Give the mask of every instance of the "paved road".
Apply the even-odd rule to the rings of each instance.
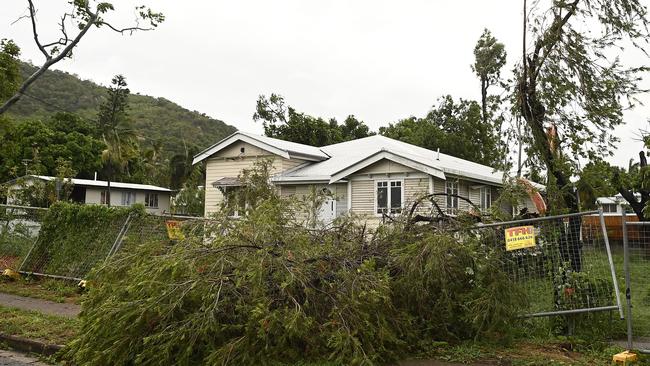
[[[11,351],[0,350],[0,366],[49,366],[46,364],[41,362],[37,359],[23,354]]]
[[[62,303],[58,303],[41,299],[31,298],[9,294],[0,293],[0,305],[27,310],[37,311],[46,314],[75,318],[80,311],[80,306],[75,304]]]

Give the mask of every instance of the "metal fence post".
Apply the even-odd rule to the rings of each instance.
[[[631,350],[633,347],[633,339],[632,316],[631,291],[629,257],[629,245],[626,218],[627,214],[622,206],[618,205],[622,213],[621,218],[623,239],[624,261],[625,287],[626,306],[627,320],[626,318],[627,327],[627,350]]]
[[[619,289],[617,280],[609,241],[606,228],[602,207],[601,206],[598,210],[600,220],[600,224],[602,229],[603,237],[607,253],[611,272],[614,288],[616,300],[619,310],[620,318],[624,320],[623,308],[621,302]]]

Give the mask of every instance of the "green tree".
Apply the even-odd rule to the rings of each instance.
[[[472,69],[478,77],[481,83],[481,101],[483,124],[489,124],[488,105],[488,90],[490,86],[497,84],[500,80],[500,76],[501,70],[506,62],[506,52],[503,44],[497,41],[488,29],[485,29],[478,41],[474,49],[475,62],[472,66]],[[500,103],[500,98],[494,96],[493,103]]]
[[[597,197],[609,197],[613,196],[617,193],[617,189],[614,183],[614,177],[625,171],[621,168],[613,166],[605,161],[600,159],[589,162],[579,173],[579,179],[576,184],[582,209],[593,209],[597,208],[596,201]]]
[[[314,146],[323,146],[369,136],[373,134],[364,122],[358,120],[352,115],[348,116],[343,124],[339,125],[335,118],[326,121],[319,117],[310,116],[304,113],[297,112],[294,108],[285,106],[284,98],[276,93],[267,98],[263,94],[257,99],[256,112],[252,118],[256,121],[262,121],[266,136]]]
[[[101,156],[108,182],[107,203],[110,208],[111,200],[111,181],[115,179],[116,175],[125,172],[128,176],[129,160],[132,156],[137,156],[138,145],[131,127],[127,112],[128,104],[128,98],[130,91],[127,86],[126,79],[121,75],[116,75],[112,80],[112,85],[109,89],[108,94],[108,98],[100,107],[97,120],[98,131],[106,147]]]
[[[641,91],[638,85],[640,74],[648,69],[644,66],[632,67],[624,66],[618,57],[612,57],[611,52],[630,44],[642,49],[647,44],[648,30],[647,9],[639,0],[561,0],[552,2],[549,9],[542,9],[534,16],[526,33],[531,33],[533,41],[531,47],[524,52],[523,62],[518,66],[517,75],[516,101],[518,112],[525,121],[531,132],[531,137],[526,141],[530,147],[529,152],[545,167],[552,182],[556,184],[561,195],[557,209],[578,210],[578,201],[569,178],[575,173],[577,158],[593,159],[597,157],[610,154],[616,140],[610,133],[623,122],[622,112],[627,106],[624,101],[632,101],[635,94]],[[561,131],[561,136],[555,131]]]
[[[172,210],[173,214],[180,214],[194,216],[204,216],[205,190],[205,180],[203,166],[197,165],[192,168],[191,172],[184,183],[182,187],[173,199]]]
[[[461,99],[456,103],[451,96],[447,95],[438,100],[438,106],[434,108],[423,118],[411,117],[385,127],[380,127],[380,134],[388,137],[433,150],[439,149],[443,153],[493,167],[500,167],[503,163],[505,156],[505,144],[501,141],[499,128],[491,123],[482,123],[481,107],[477,102]]]
[[[550,3],[548,9],[538,8],[524,33],[532,35],[532,46],[524,49],[522,62],[517,69],[517,85],[514,96],[517,112],[526,123],[530,131],[530,137],[525,140],[531,160],[544,166],[548,176],[549,208],[551,212],[578,212],[579,201],[570,177],[576,173],[579,158],[593,159],[610,154],[617,139],[610,134],[622,123],[623,110],[631,105],[635,95],[641,91],[639,87],[640,74],[649,68],[624,66],[618,57],[612,57],[612,53],[630,44],[642,50],[648,41],[647,8],[638,0],[558,0]],[[581,271],[581,241],[572,238],[579,238],[581,223],[579,216],[569,219],[569,227],[561,252],[563,261],[570,262],[572,270]]]
[[[5,100],[15,93],[19,85],[21,78],[19,63],[20,48],[11,40],[5,39],[0,39],[0,101]]]
[[[89,123],[72,114],[64,113],[57,113],[45,121],[35,120],[28,120],[20,122],[8,122],[0,127],[0,173],[0,181],[6,181],[28,173],[56,176],[57,163],[59,159],[69,162],[76,172],[78,177],[89,178],[101,168],[100,157],[101,152],[104,148],[103,142],[93,137],[93,128]]]
[[[616,171],[611,181],[616,189],[628,203],[640,221],[650,221],[650,168],[648,165],[646,154],[644,151],[639,151],[639,162],[630,161],[627,171],[622,170]],[[646,135],[644,141],[646,147],[650,146],[650,137]]]
[[[144,6],[136,6],[135,12],[136,16],[135,25],[124,28],[117,27],[106,20],[108,15],[115,7],[109,2],[97,2],[90,0],[69,0],[71,7],[66,7],[67,10],[63,12],[59,26],[61,34],[58,40],[51,42],[43,42],[37,31],[37,21],[36,17],[37,11],[32,0],[27,0],[28,6],[28,17],[31,22],[34,42],[45,58],[44,63],[32,74],[26,79],[22,83],[9,99],[1,98],[4,102],[0,107],[0,115],[4,113],[22,97],[33,83],[39,78],[53,65],[66,58],[71,57],[73,50],[91,28],[100,28],[104,27],[121,34],[132,34],[136,31],[152,30],[165,20],[162,13],[157,13]],[[79,30],[75,35],[69,32],[70,26]],[[147,22],[148,26],[142,28],[139,24],[141,20]]]

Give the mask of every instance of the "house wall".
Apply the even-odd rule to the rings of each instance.
[[[336,201],[336,217],[348,214],[347,201],[347,183],[338,183],[336,184],[296,184],[279,186],[280,195],[284,197],[289,197],[293,196],[299,199],[303,199],[310,196],[315,188],[316,192],[325,188],[329,189]],[[301,212],[296,214],[296,219],[301,220],[308,220],[308,212]]]
[[[212,186],[213,182],[224,177],[238,177],[243,169],[248,169],[253,167],[256,161],[269,158],[273,159],[272,165],[271,174],[278,173],[292,168],[303,163],[305,160],[295,159],[285,159],[250,144],[241,141],[236,142],[220,151],[211,157],[206,161],[205,208],[205,215],[208,216],[219,210],[220,206],[223,201],[224,197],[220,190]],[[243,147],[245,152],[240,152]]]
[[[130,190],[115,188],[111,188],[111,206],[120,207],[122,202],[122,193],[129,191],[136,193],[135,202],[137,204],[144,204],[146,194],[150,191],[138,190]],[[154,193],[158,194],[158,208],[148,207],[145,208],[148,213],[162,214],[163,213],[170,212],[170,194],[167,192],[158,192],[152,191],[149,193]],[[87,187],[85,201],[86,204],[101,204],[101,193],[104,189],[97,187]]]
[[[424,174],[402,165],[384,160],[363,169],[350,177],[352,186],[352,203],[351,212],[365,216],[370,224],[379,224],[381,218],[375,213],[375,199],[376,181],[388,179],[398,179],[403,181],[405,210],[409,210],[415,200],[429,193],[445,193],[446,180]],[[447,179],[458,181],[459,195],[469,199],[476,205],[480,206],[480,188],[483,184],[448,175]],[[431,204],[427,200],[419,204],[416,212],[424,214],[431,214]],[[433,197],[442,210],[446,210],[446,196],[442,195]],[[472,206],[466,201],[459,199],[459,210],[464,211],[470,210]],[[498,187],[490,186],[493,202],[498,198]]]

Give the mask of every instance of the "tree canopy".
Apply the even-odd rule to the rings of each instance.
[[[562,0],[552,2],[547,9],[535,8],[527,32],[532,38],[532,44],[524,53],[524,59],[517,69],[517,86],[515,96],[517,110],[531,131],[530,137],[526,139],[531,157],[546,168],[551,182],[557,186],[561,196],[559,209],[578,210],[578,201],[569,178],[576,172],[576,163],[579,158],[593,159],[610,155],[617,139],[610,133],[623,122],[623,110],[634,103],[634,96],[641,91],[638,82],[641,73],[649,69],[644,66],[626,66],[614,52],[628,45],[633,45],[643,50],[648,41],[647,8],[639,0]]]
[[[283,96],[272,94],[268,98],[262,94],[258,99],[255,113],[253,117],[254,121],[262,121],[266,136],[314,146],[323,146],[369,136],[373,134],[365,123],[356,119],[353,115],[348,116],[343,123],[339,124],[337,120],[332,118],[327,121],[319,117],[314,117],[297,111],[292,107],[285,105]]]
[[[385,127],[380,127],[380,134],[395,139],[433,150],[440,149],[441,152],[460,158],[495,167],[501,166],[505,158],[505,147],[501,139],[499,129],[492,123],[483,123],[481,107],[477,102],[463,99],[454,102],[453,96],[447,95],[438,100],[438,104],[424,118],[411,117]]]
[[[80,178],[92,178],[95,172],[101,167],[100,158],[101,151],[105,148],[103,142],[93,137],[95,129],[89,123],[74,115],[65,113],[57,113],[45,121],[35,120],[29,120],[19,123],[7,121],[0,129],[0,138],[3,142],[0,146],[0,181],[3,182],[21,176],[26,173],[48,175],[54,176],[57,172],[57,160],[69,161]]]

